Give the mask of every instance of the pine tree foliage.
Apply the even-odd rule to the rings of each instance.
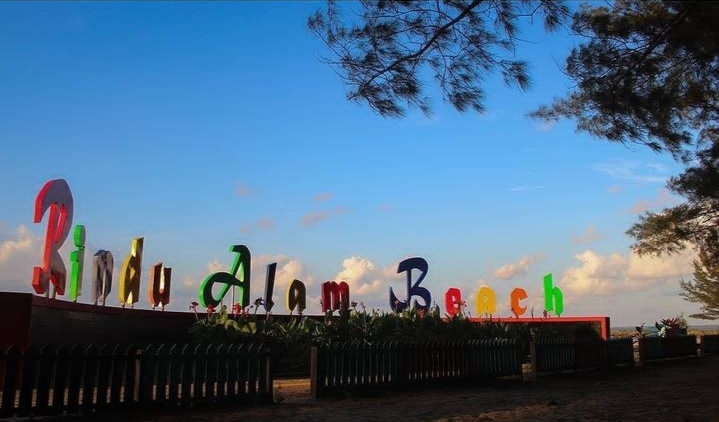
[[[472,109],[482,112],[484,95],[481,83],[487,74],[498,70],[508,85],[515,85],[524,90],[530,83],[526,62],[515,58],[514,48],[517,41],[519,20],[541,15],[547,30],[554,30],[568,15],[567,7],[560,1],[550,0],[528,1],[446,0],[359,1],[359,16],[354,19],[348,10],[353,4],[329,0],[326,10],[317,12],[308,19],[308,27],[327,45],[330,55],[327,60],[337,71],[349,88],[348,99],[365,102],[374,110],[384,116],[399,117],[405,114],[407,106],[416,106],[426,113],[430,112],[429,98],[425,96],[423,80],[429,70],[440,88],[444,99],[461,111]]]
[[[705,319],[719,319],[719,261],[706,252],[701,252],[698,259],[694,261],[694,280],[686,282],[682,280],[681,285],[682,291],[681,295],[688,301],[701,304],[701,313],[689,315],[694,318]]]
[[[550,120],[566,116],[576,120],[578,129],[611,141],[643,144],[656,151],[665,151],[686,162],[693,159],[697,148],[704,149],[719,139],[719,1],[624,0],[612,2],[610,6],[584,6],[574,15],[572,29],[585,41],[573,50],[566,61],[566,75],[577,84],[567,96],[557,100],[550,106],[541,107],[533,116]]]

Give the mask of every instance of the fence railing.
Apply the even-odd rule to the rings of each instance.
[[[700,345],[702,352],[706,354],[714,354],[719,353],[719,335],[702,335],[700,339]]]
[[[697,356],[698,351],[697,336],[693,335],[685,336],[674,336],[662,338],[658,337],[645,337],[638,339],[639,356],[641,361],[648,361],[671,358],[691,356]]]
[[[533,344],[534,366],[534,372],[549,372],[567,370],[576,370],[621,365],[634,365],[633,343],[631,338],[611,338],[607,341],[599,340],[574,340],[563,338],[537,338]]]
[[[143,348],[112,346],[51,346],[31,347],[24,352],[12,347],[0,352],[0,417],[55,415],[98,412],[107,409],[127,408],[139,406],[187,406],[208,403],[253,403],[272,402],[272,384],[270,351],[259,344],[245,345],[154,345]]]
[[[607,356],[608,360],[611,365],[634,365],[635,361],[634,346],[634,340],[630,337],[612,337],[606,342]]]
[[[235,345],[157,345],[141,348],[130,346],[34,346],[23,352],[13,347],[0,351],[0,418],[92,413],[123,408],[161,406],[175,407],[227,403],[245,404],[271,402],[273,393],[272,359],[277,359],[266,346],[259,344]],[[647,361],[697,355],[698,342],[695,335],[663,338],[613,338],[607,341],[573,341],[559,338],[537,339],[528,346],[516,340],[495,338],[464,341],[405,344],[393,342],[370,345],[345,343],[312,348],[310,361],[312,394],[317,397],[346,392],[358,392],[436,384],[444,381],[459,382],[522,375],[524,362],[532,362],[532,372],[548,372],[613,366],[623,364],[633,365],[635,361],[635,343],[640,361]],[[704,353],[719,353],[719,335],[704,335],[699,344]]]
[[[463,342],[438,342],[414,344],[384,343],[372,345],[351,343],[346,343],[317,347],[313,347],[311,355],[311,386],[313,398],[346,392],[373,391],[383,388],[400,388],[430,384],[436,385],[439,381],[458,381],[509,375],[521,375],[523,358],[521,345],[517,341],[508,339],[483,339]]]
[[[474,339],[467,342],[468,355],[470,364],[469,373],[469,378],[491,378],[505,376],[522,375],[522,364],[526,360],[525,349],[521,343],[516,340],[497,338],[491,338],[489,339]]]
[[[639,360],[644,361],[680,357],[697,356],[697,340],[695,336],[677,336],[679,337],[633,339],[628,337],[605,340],[575,340],[563,338],[539,338],[530,343],[528,357],[523,351],[527,349],[516,340],[502,339],[488,339],[457,342],[414,344],[385,343],[373,345],[345,343],[313,348],[311,355],[311,385],[313,397],[317,397],[385,388],[403,388],[450,380],[454,382],[523,374],[523,363],[528,359],[532,364],[530,370],[534,373],[545,373],[569,370],[571,371],[619,366],[633,366],[635,362],[635,340],[637,343]],[[719,352],[719,337],[707,337],[705,346],[710,354]]]

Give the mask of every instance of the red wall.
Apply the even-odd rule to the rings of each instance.
[[[7,346],[13,344],[24,347],[32,343],[41,344],[119,344],[180,343],[190,342],[187,331],[195,320],[194,314],[189,312],[168,312],[145,310],[125,309],[117,307],[104,307],[45,298],[27,293],[12,293],[0,292],[0,346]]]

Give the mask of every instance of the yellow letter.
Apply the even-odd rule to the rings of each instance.
[[[481,286],[476,296],[475,309],[477,315],[489,314],[490,315],[496,313],[496,295],[492,288],[485,286]]]
[[[131,252],[125,259],[121,267],[119,285],[119,299],[123,307],[126,303],[132,305],[139,300],[139,296],[141,277],[141,263],[144,238],[140,237],[132,240],[131,248]]]

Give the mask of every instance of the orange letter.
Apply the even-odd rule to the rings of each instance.
[[[478,291],[476,298],[475,308],[477,315],[489,314],[490,315],[496,313],[496,295],[492,288],[486,286],[482,286]]]
[[[522,307],[520,304],[520,301],[527,298],[527,294],[525,290],[521,288],[516,288],[511,291],[510,298],[512,311],[517,319],[526,312],[526,307]]]
[[[152,273],[149,285],[149,300],[152,307],[160,306],[162,308],[166,307],[170,302],[171,274],[171,268],[164,267],[162,263],[153,264],[151,271]]]

